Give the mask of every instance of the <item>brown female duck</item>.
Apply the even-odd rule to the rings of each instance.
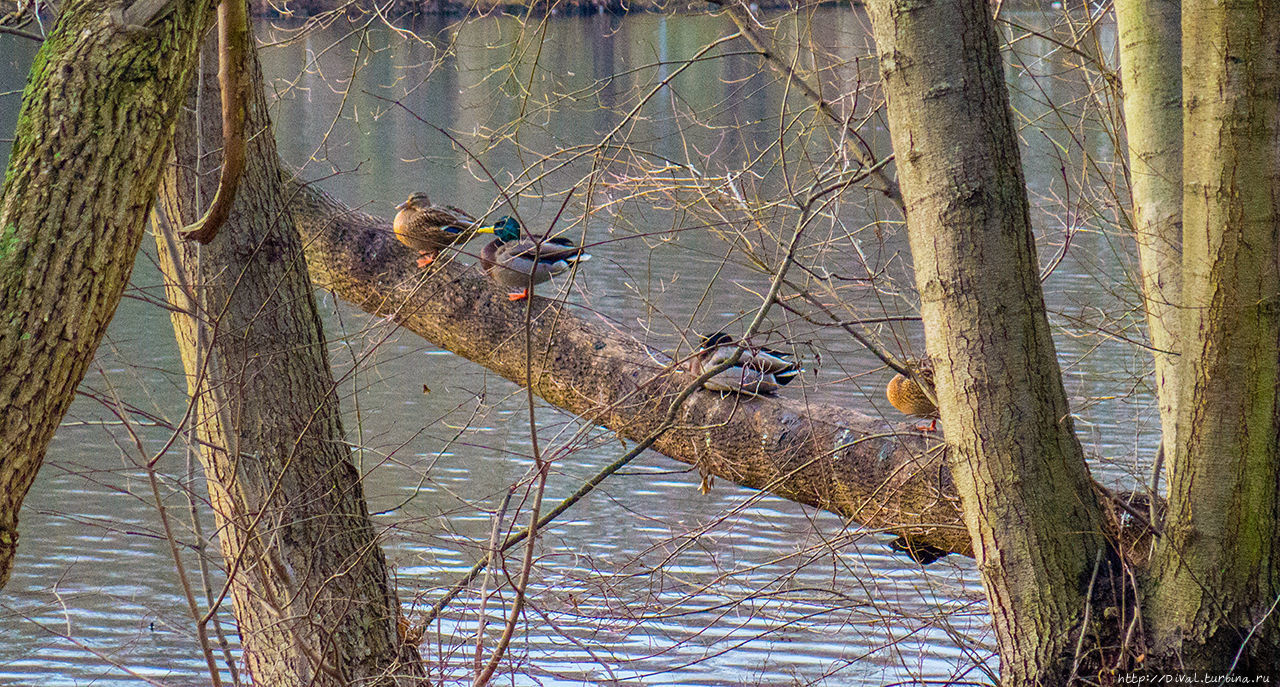
[[[907,361],[907,368],[913,372],[913,378],[899,373],[892,378],[886,389],[886,395],[890,403],[899,411],[910,416],[931,419],[926,431],[935,431],[939,412],[931,397],[934,392],[932,363],[927,359]],[[928,392],[921,388],[921,383],[927,386]]]
[[[395,236],[402,244],[419,252],[418,267],[425,267],[431,264],[440,251],[458,242],[464,242],[474,236],[475,219],[464,211],[452,206],[439,206],[432,204],[426,192],[416,192],[398,206],[393,225]]]

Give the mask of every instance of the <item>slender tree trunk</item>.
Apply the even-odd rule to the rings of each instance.
[[[1171,459],[1177,448],[1179,382],[1177,376],[1181,312],[1178,308],[1181,286],[1182,183],[1181,32],[1179,0],[1117,0],[1116,7],[1123,88],[1123,98],[1132,202],[1132,223],[1138,249],[1144,306],[1155,367],[1155,384],[1161,422],[1164,456]]]
[[[986,0],[876,0],[868,4],[888,103],[888,116],[904,200],[928,351],[934,361],[938,403],[950,455],[949,459],[992,613],[1006,684],[1065,684],[1072,667],[1071,654],[1082,622],[1090,573],[1107,548],[1103,516],[1076,437],[1045,313],[1016,136],[1011,118],[996,34]]]
[[[1187,308],[1178,451],[1175,460],[1166,531],[1155,560],[1154,584],[1148,609],[1157,657],[1202,668],[1226,668],[1249,637],[1238,666],[1272,670],[1280,660],[1280,622],[1272,605],[1280,595],[1280,410],[1277,400],[1280,323],[1280,216],[1276,210],[1280,191],[1280,63],[1280,7],[1268,2],[1217,3],[1201,0],[1183,2],[1184,83],[1184,249],[1183,300]]]
[[[244,65],[251,78],[248,163],[228,221],[210,245],[176,244],[161,237],[159,244],[169,298],[176,307],[173,322],[196,411],[202,457],[248,666],[256,685],[416,685],[423,672],[416,650],[397,637],[398,603],[343,433],[337,396],[305,261],[286,196],[265,103],[255,50]],[[181,226],[196,220],[217,189],[217,154],[201,159],[198,140],[209,150],[221,147],[221,123],[213,44],[208,41],[202,91],[191,101],[197,117],[187,117],[174,142],[176,157],[161,185],[161,202],[170,220]],[[198,179],[193,172],[203,162],[205,174]]]
[[[67,409],[114,312],[129,277],[190,72],[199,38],[209,25],[214,4],[204,1],[175,3],[161,18],[144,27],[125,28],[104,3],[70,0],[62,7],[56,26],[37,54],[23,98],[12,155],[0,199],[0,369],[0,578],[0,588],[8,579],[17,542],[17,516],[52,436]]]

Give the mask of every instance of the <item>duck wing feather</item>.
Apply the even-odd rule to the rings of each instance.
[[[582,259],[583,248],[578,246],[568,239],[559,236],[543,240],[540,244],[536,239],[527,238],[514,243],[505,243],[499,249],[499,254],[509,259],[532,260],[536,259],[542,263],[551,263],[578,258]]]

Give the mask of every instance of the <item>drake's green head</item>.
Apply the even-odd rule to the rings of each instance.
[[[492,224],[476,229],[476,233],[492,233],[500,240],[504,242],[513,242],[519,240],[521,229],[520,223],[514,218],[510,216],[505,216]]]

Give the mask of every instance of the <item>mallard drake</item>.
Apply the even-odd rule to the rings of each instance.
[[[897,410],[908,416],[931,419],[926,431],[934,431],[939,417],[938,409],[930,396],[933,392],[934,377],[932,364],[928,359],[908,360],[906,367],[913,372],[915,377],[929,388],[927,394],[916,380],[899,373],[892,378],[886,388],[886,395],[889,401]]]
[[[482,249],[480,256],[481,266],[492,280],[509,289],[508,300],[515,301],[528,298],[530,286],[549,281],[553,276],[568,270],[576,263],[588,260],[592,257],[568,238],[526,235],[522,240],[520,223],[514,217],[506,216],[491,225],[476,229],[480,233],[493,233],[496,237]]]
[[[737,362],[704,382],[703,388],[724,393],[740,393],[750,395],[771,395],[804,371],[791,354],[767,348],[745,346]],[[702,338],[699,348],[686,364],[689,372],[697,376],[729,359],[738,346],[738,342],[723,331]]]
[[[474,236],[475,219],[463,210],[450,206],[439,206],[432,204],[427,192],[414,192],[407,200],[396,207],[397,211],[393,224],[395,236],[403,244],[419,253],[417,264],[420,268],[430,265],[441,250],[460,241],[464,242]]]

